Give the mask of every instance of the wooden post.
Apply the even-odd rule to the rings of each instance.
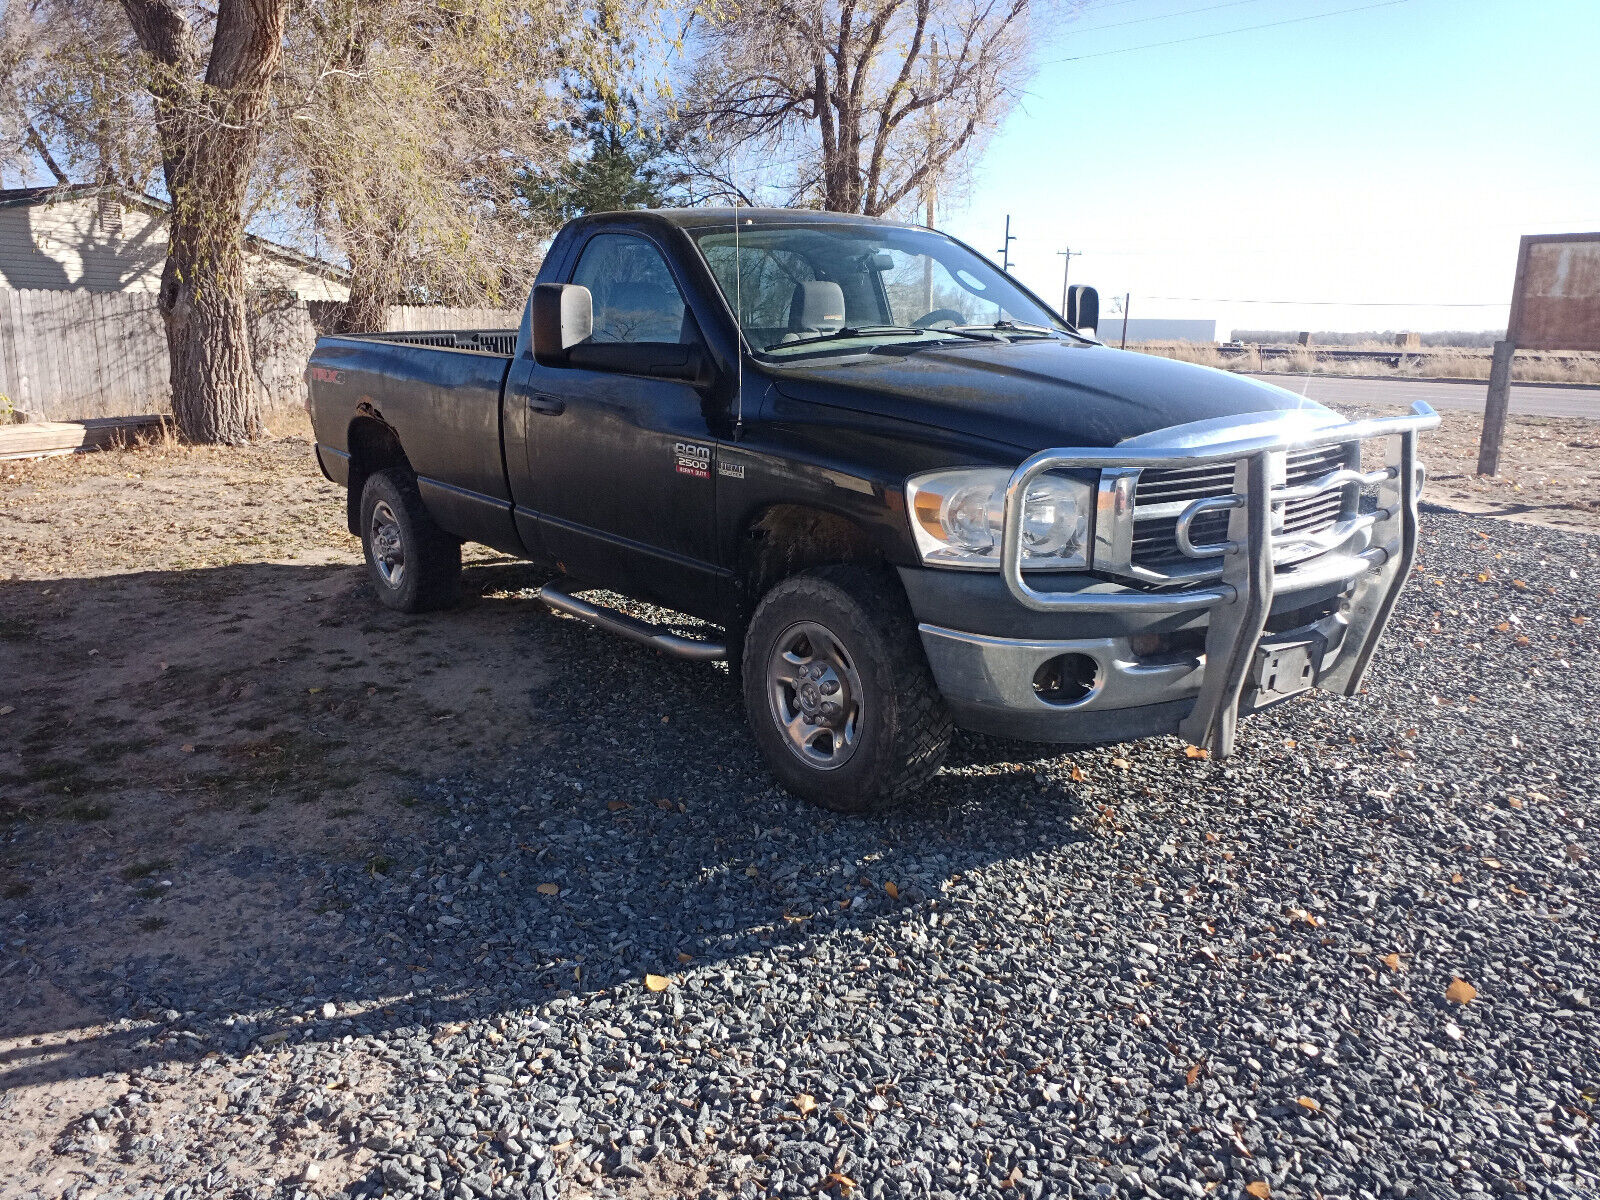
[[[1495,342],[1481,436],[1477,471],[1478,475],[1493,476],[1498,474],[1499,460],[1509,405],[1509,392],[1512,362],[1516,347],[1513,341],[1504,340]]]

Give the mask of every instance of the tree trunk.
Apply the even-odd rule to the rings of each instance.
[[[387,330],[388,306],[386,299],[379,288],[364,285],[371,281],[353,276],[349,298],[343,305],[334,326],[337,333],[348,334],[383,332]]]
[[[261,432],[259,393],[251,359],[242,253],[209,253],[210,229],[185,229],[175,208],[159,300],[169,348],[169,371],[174,419],[181,436],[189,442],[243,445]]]
[[[260,402],[250,354],[243,252],[244,202],[286,28],[289,0],[219,0],[210,52],[203,74],[200,44],[184,11],[174,0],[120,0],[138,41],[152,61],[147,84],[155,102],[165,179],[171,202],[167,254],[159,300],[168,341],[174,416],[181,436],[193,442],[243,444],[260,432]]]

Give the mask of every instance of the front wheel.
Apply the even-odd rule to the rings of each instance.
[[[909,608],[896,580],[885,571],[841,564],[805,572],[778,583],[759,603],[746,632],[742,665],[744,702],[755,738],[771,770],[786,788],[835,812],[867,812],[900,800],[939,769],[953,728],[926,662]]]

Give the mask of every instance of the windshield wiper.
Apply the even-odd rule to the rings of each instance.
[[[832,333],[771,344],[763,348],[764,352],[831,341],[846,338],[884,334],[897,334],[936,335],[944,338],[948,335],[971,340],[995,341],[1000,339],[984,327],[906,327],[882,325],[850,327],[841,329]]]
[[[920,335],[933,332],[944,332],[916,327],[903,327],[888,325],[846,327],[830,333],[770,344],[763,348],[763,352],[843,339],[880,334],[909,334]]]
[[[1059,336],[1062,331],[1045,326],[1035,324],[1018,322],[1003,319],[988,325],[974,325],[952,328],[949,332],[962,332],[984,330],[994,330],[1006,333],[1019,333],[1049,336]]]

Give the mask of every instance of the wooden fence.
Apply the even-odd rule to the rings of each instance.
[[[154,293],[0,289],[0,421],[12,409],[30,420],[69,421],[80,419],[171,412],[167,345]],[[253,359],[264,407],[270,412],[300,405],[305,397],[304,370],[316,336],[311,314],[303,300],[264,308],[252,313]],[[509,328],[520,322],[519,310],[458,309],[400,306],[390,309],[389,328],[394,331],[434,328]]]

